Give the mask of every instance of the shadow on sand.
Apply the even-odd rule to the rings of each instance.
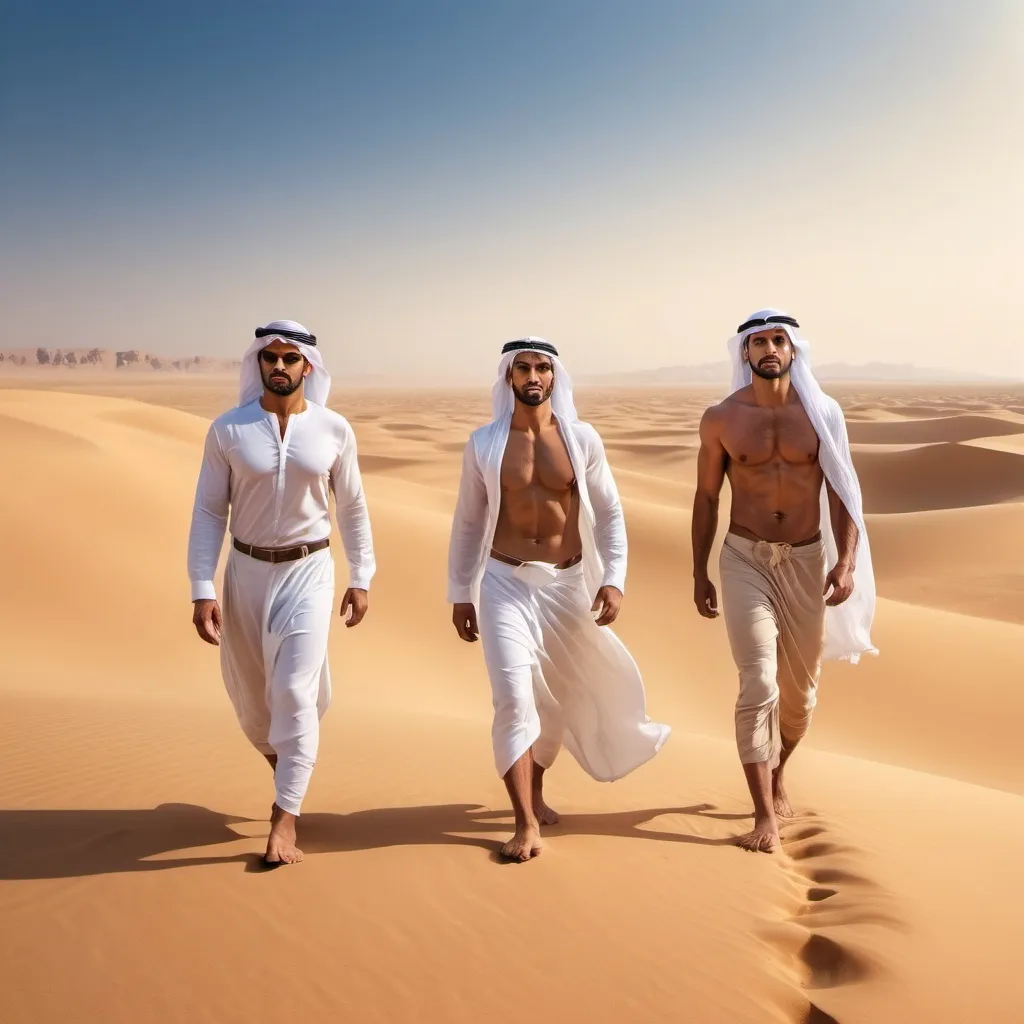
[[[265,870],[260,854],[165,856],[250,839],[230,826],[259,823],[254,819],[221,813],[191,804],[163,804],[148,810],[0,810],[0,880],[71,878],[100,874],[161,870],[214,864],[241,863],[250,871]],[[491,854],[493,860],[505,863],[497,849],[511,835],[510,811],[492,811],[471,803],[370,809],[347,814],[313,813],[302,815],[299,844],[307,855],[356,851],[407,845],[473,846]],[[749,814],[717,813],[711,804],[617,812],[563,815],[559,824],[545,829],[545,836],[585,835],[618,837],[715,846],[732,844],[732,840],[640,827],[664,815],[700,816],[726,820],[749,819]]]

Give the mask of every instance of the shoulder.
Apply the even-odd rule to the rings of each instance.
[[[355,433],[349,421],[341,414],[329,408],[311,402],[307,402],[311,423],[315,424],[318,429],[327,431],[342,441],[348,442],[355,440]]]
[[[738,404],[742,404],[741,392],[737,392],[735,396],[729,396],[721,402],[710,406],[705,409],[700,419],[698,431],[701,441],[707,441],[717,439],[723,428],[736,413]]]
[[[492,436],[495,430],[499,429],[499,425],[495,422],[491,422],[475,429],[470,433],[465,446],[466,449],[478,454],[483,450],[486,444]]]
[[[813,405],[828,427],[832,429],[840,429],[845,422],[845,417],[841,406],[837,400],[819,389],[813,400]],[[800,400],[805,412],[809,415],[811,411],[808,407],[808,403],[801,396]]]
[[[259,405],[258,398],[244,405],[232,407],[215,418],[210,425],[210,432],[222,436],[233,429],[244,426],[250,423],[261,421],[265,418],[265,414]]]
[[[580,443],[589,446],[604,446],[601,437],[597,429],[590,422],[577,420],[571,424],[572,431]]]
[[[845,419],[843,412],[843,408],[837,399],[829,394],[825,394],[823,390],[820,395],[824,399],[823,404],[824,408],[828,415],[834,419],[839,420]]]

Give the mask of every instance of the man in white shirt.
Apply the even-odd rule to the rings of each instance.
[[[358,464],[355,436],[346,418],[326,408],[331,381],[313,335],[295,321],[275,321],[259,330],[242,363],[239,404],[214,420],[208,432],[197,487],[188,547],[188,570],[194,606],[193,622],[201,639],[220,647],[224,683],[244,733],[274,769],[275,797],[265,861],[269,866],[303,860],[296,843],[296,823],[317,755],[320,721],[330,702],[330,680],[327,645],[334,598],[334,564],[329,551],[329,492],[335,494],[336,514],[350,571],[349,586],[340,605],[347,626],[356,626],[367,612],[369,582],[375,571],[371,532]],[[232,542],[225,571],[223,614],[215,596],[214,575],[229,520]]]
[[[607,627],[617,618],[624,587],[627,547],[622,509],[599,434],[576,416],[570,380],[553,345],[540,338],[525,338],[505,344],[492,397],[493,421],[473,432],[464,451],[461,480],[450,540],[448,595],[458,636],[471,643],[481,636],[494,706],[492,737],[496,769],[506,784],[515,814],[515,836],[500,849],[506,858],[524,862],[542,851],[539,826],[556,823],[559,817],[544,801],[541,782],[563,742],[584,770],[600,782],[617,780],[653,757],[667,739],[671,729],[647,718],[642,678],[626,647]]]

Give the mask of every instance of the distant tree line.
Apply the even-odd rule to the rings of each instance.
[[[76,357],[75,353],[70,351],[65,354],[60,348],[52,352],[39,346],[36,353],[37,365],[51,365],[55,366],[66,365],[72,366],[77,365],[96,364],[101,361],[101,350],[95,347],[80,357]]]
[[[156,370],[171,368],[178,370],[185,370],[200,363],[201,356],[167,361],[155,356],[144,355],[137,350],[124,350],[114,352],[116,369],[143,363]],[[103,355],[99,348],[94,348],[77,357],[73,351],[65,352],[61,349],[51,350],[39,346],[36,352],[37,365],[68,366],[101,364]],[[25,356],[17,357],[12,354],[6,357],[18,365],[24,365],[27,361]],[[0,352],[0,362],[4,361],[4,355]]]

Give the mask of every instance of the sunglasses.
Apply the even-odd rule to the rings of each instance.
[[[267,350],[262,350],[259,354],[260,359],[266,364],[271,366],[276,365],[279,360],[283,361],[286,366],[292,366],[298,363],[305,358],[299,353],[291,353],[279,354],[271,352]]]

